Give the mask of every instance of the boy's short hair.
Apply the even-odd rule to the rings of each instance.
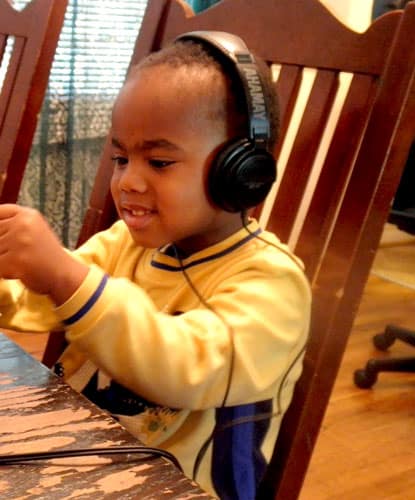
[[[232,114],[231,120],[235,127],[235,136],[249,137],[249,119],[243,87],[236,69],[223,54],[204,43],[192,40],[180,40],[156,52],[152,53],[140,62],[133,70],[138,70],[155,66],[166,65],[174,68],[200,66],[212,69],[224,75],[229,86],[228,99],[234,102],[228,102],[227,111]],[[270,136],[267,149],[272,153],[278,140],[279,122],[279,109],[278,100],[271,76],[271,71],[264,61],[255,56],[256,63],[264,85],[264,95],[269,108],[268,113],[270,121]]]

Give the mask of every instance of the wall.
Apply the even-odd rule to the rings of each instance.
[[[354,30],[361,32],[366,30],[370,23],[373,4],[373,0],[320,0],[329,10],[345,24]]]

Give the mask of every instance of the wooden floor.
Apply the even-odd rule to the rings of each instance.
[[[371,275],[367,284],[364,295],[344,357],[305,482],[300,500],[415,500],[415,374],[381,374],[375,386],[369,390],[357,389],[353,382],[353,373],[356,368],[363,367],[369,357],[388,355],[375,351],[371,339],[373,334],[381,330],[388,322],[415,329],[415,290],[400,286]],[[36,357],[40,358],[44,347],[45,335],[20,334],[12,337]],[[391,355],[415,355],[415,349],[398,343],[391,348]]]
[[[415,500],[415,374],[382,373],[371,390],[358,389],[353,382],[354,369],[363,368],[369,358],[391,356],[415,356],[415,348],[396,342],[387,353],[376,351],[372,342],[372,335],[381,331],[388,322],[415,329],[415,290],[403,287],[371,275],[367,284],[362,302],[346,350],[304,484],[300,500]]]

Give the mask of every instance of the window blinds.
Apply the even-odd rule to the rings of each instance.
[[[68,6],[63,27],[55,56],[50,78],[50,87],[63,95],[73,93],[87,95],[101,94],[111,96],[115,95],[123,82],[134,44],[139,31],[147,0],[70,0]],[[12,5],[18,9],[22,9],[31,0],[13,0]]]

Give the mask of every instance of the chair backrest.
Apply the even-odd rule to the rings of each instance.
[[[292,403],[283,421],[271,462],[259,498],[295,499],[299,494],[346,343],[411,142],[415,134],[415,85],[415,4],[409,4],[404,13],[396,11],[380,18],[364,33],[359,34],[345,27],[317,0],[224,0],[195,16],[182,0],[150,0],[132,58],[132,65],[182,32],[206,29],[228,31],[242,37],[250,49],[274,66],[282,114],[281,139],[276,153],[279,167],[279,181],[261,210],[264,223],[292,247],[304,261],[314,294],[311,334],[305,356],[303,373],[297,385]],[[106,227],[114,220],[115,214],[108,189],[111,172],[110,156],[105,148],[80,239],[80,243],[93,233]]]
[[[0,0],[0,136],[0,202],[16,202],[36,127],[37,119],[44,97],[50,71],[65,13],[68,0],[33,0],[21,11],[15,10],[9,0]]]

